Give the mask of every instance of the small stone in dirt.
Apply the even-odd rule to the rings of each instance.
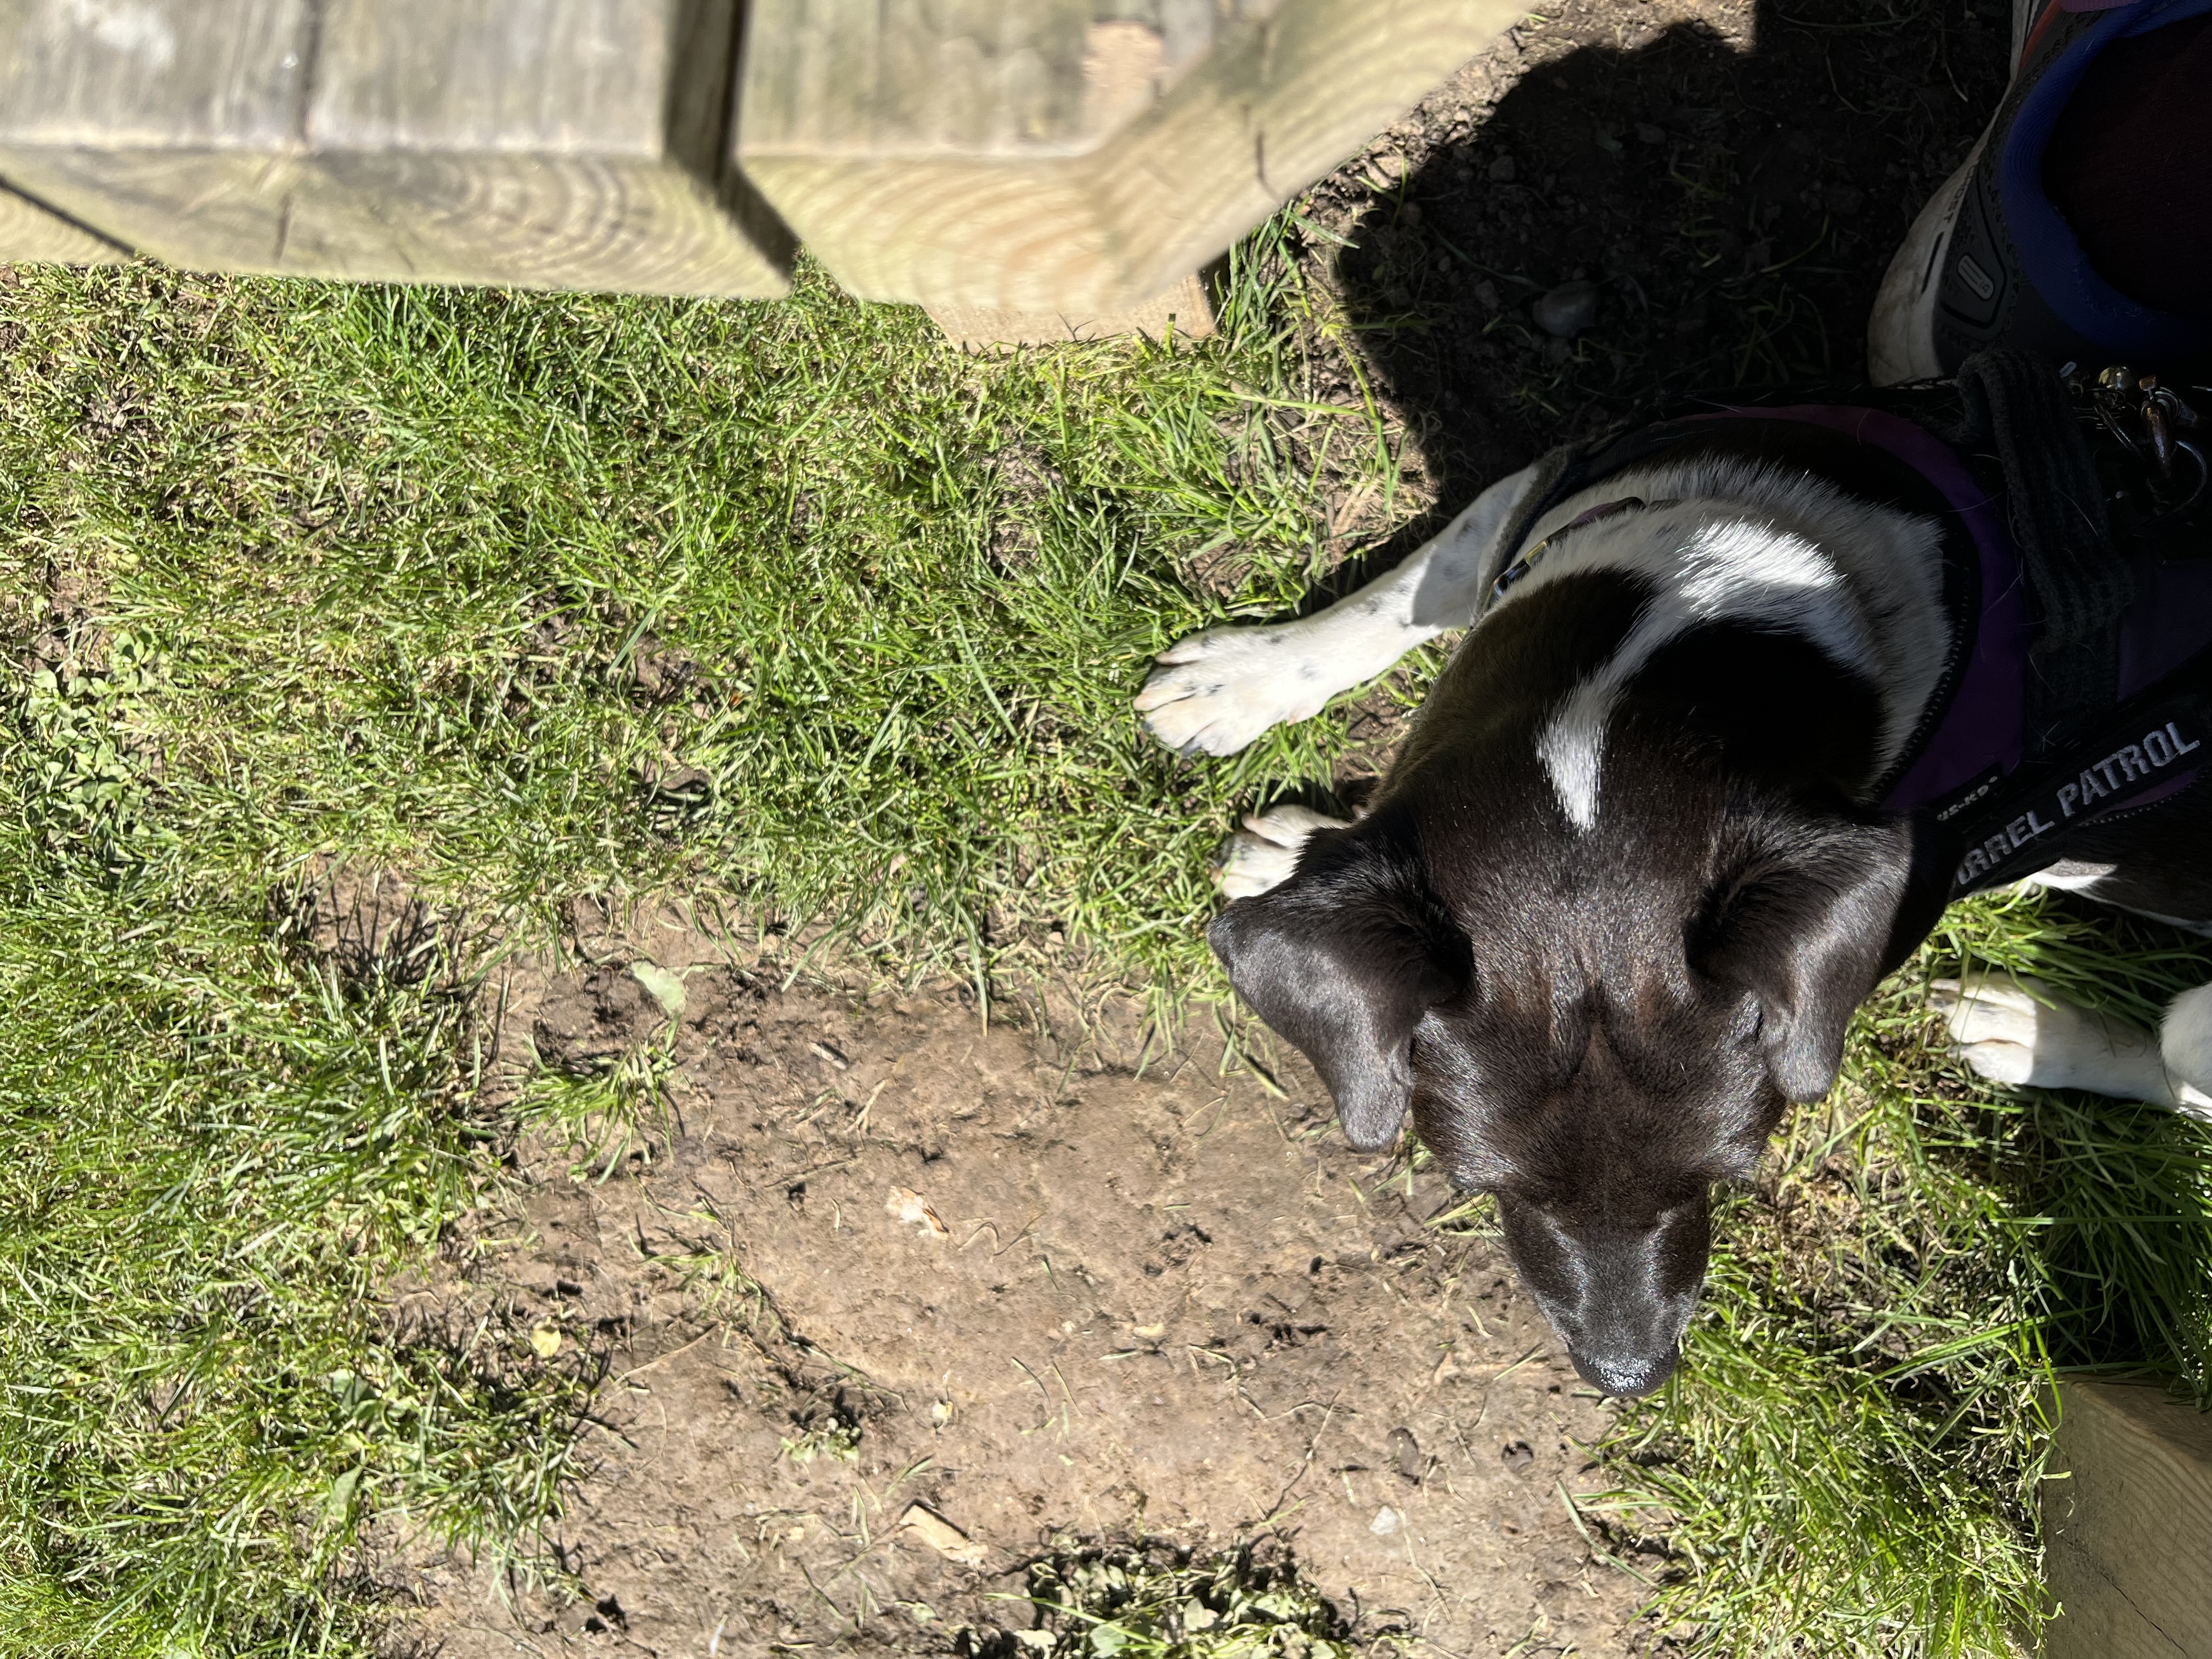
[[[1488,170],[1490,178],[1496,182],[1509,183],[1514,180],[1517,170],[1514,158],[1510,155],[1501,155],[1492,161]]]
[[[1486,277],[1476,283],[1474,291],[1476,300],[1485,309],[1494,311],[1498,307],[1500,295],[1495,283]]]
[[[1400,1512],[1389,1506],[1386,1505],[1378,1509],[1369,1527],[1370,1532],[1379,1536],[1388,1536],[1395,1534],[1401,1527],[1403,1518]]]
[[[1535,322],[1548,333],[1560,339],[1571,339],[1589,327],[1597,319],[1600,293],[1595,284],[1585,280],[1561,283],[1538,298],[1531,307]]]
[[[948,1237],[951,1231],[921,1194],[908,1188],[892,1187],[886,1202],[885,1211],[900,1223],[919,1225],[939,1237]]]
[[[1649,144],[1657,144],[1664,142],[1666,136],[1662,129],[1650,123],[1638,122],[1634,128],[1636,136],[1640,142]]]
[[[1401,1426],[1393,1430],[1389,1437],[1395,1468],[1403,1479],[1418,1486],[1425,1472],[1425,1464],[1415,1437],[1408,1429]]]
[[[923,1504],[914,1504],[904,1513],[900,1522],[901,1531],[908,1533],[946,1559],[970,1565],[980,1565],[988,1558],[988,1546],[969,1538],[966,1534]]]
[[[1524,1441],[1514,1441],[1505,1444],[1502,1449],[1502,1457],[1508,1468],[1516,1473],[1525,1469],[1534,1462],[1534,1455],[1531,1447]]]
[[[669,971],[647,960],[640,960],[630,964],[629,974],[654,999],[668,1018],[674,1020],[681,1018],[687,1004],[687,994],[682,975]]]

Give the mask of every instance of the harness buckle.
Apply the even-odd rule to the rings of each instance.
[[[2203,425],[2202,416],[2172,387],[2163,385],[2155,374],[2139,374],[2124,363],[2107,366],[2091,379],[2069,365],[2063,377],[2081,412],[2145,470],[2144,501],[2130,502],[2130,491],[2124,486],[2112,493],[2115,502],[2150,510],[2137,528],[2144,532],[2168,528],[2194,508],[2212,483],[2212,467],[2199,444],[2184,434]]]

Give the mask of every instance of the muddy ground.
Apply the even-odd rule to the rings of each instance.
[[[684,1656],[827,1648],[895,1652],[994,1651],[995,1633],[1030,1627],[1025,1563],[1091,1547],[1148,1540],[1206,1553],[1264,1539],[1329,1601],[1346,1635],[1424,1637],[1452,1654],[1641,1653],[1638,1583],[1594,1553],[1563,1498],[1596,1484],[1582,1445],[1605,1431],[1609,1412],[1572,1374],[1492,1240],[1428,1224],[1457,1201],[1436,1177],[1345,1150],[1322,1090],[1294,1055],[1224,1070],[1218,1039],[1149,1057],[1133,1003],[1001,1009],[988,1026],[964,987],[865,997],[779,985],[753,955],[673,923],[580,940],[587,962],[556,974],[526,968],[507,982],[503,1046],[577,1075],[658,1056],[669,1109],[629,1144],[538,1133],[522,1149],[520,1205],[453,1243],[434,1281],[399,1287],[394,1316],[403,1329],[479,1320],[593,1355],[603,1368],[583,1480],[555,1540],[574,1585],[536,1593],[451,1559],[393,1571],[404,1646],[456,1659],[534,1652]],[[672,1023],[644,981],[681,975],[684,1011]]]
[[[1205,1553],[1262,1539],[1327,1599],[1339,1634],[1460,1655],[1644,1654],[1667,1644],[1636,1618],[1643,1586],[1595,1552],[1566,1500],[1595,1483],[1581,1445],[1606,1431],[1608,1410],[1577,1381],[1489,1239],[1431,1224],[1455,1202],[1435,1177],[1346,1151],[1311,1073],[1277,1054],[1271,1087],[1206,1039],[1151,1054],[1125,1002],[1000,1006],[989,1022],[960,987],[894,996],[792,988],[757,953],[670,921],[641,931],[580,926],[578,966],[525,968],[506,987],[504,1060],[577,1076],[658,1065],[667,1113],[614,1158],[542,1132],[521,1150],[520,1208],[453,1242],[436,1278],[396,1291],[397,1325],[520,1331],[601,1370],[583,1478],[552,1541],[571,1578],[540,1590],[390,1539],[398,1649],[441,1655],[1024,1651],[1025,1563],[1139,1540]],[[1393,562],[1486,483],[1547,447],[1696,392],[1862,374],[1865,312],[1889,252],[1992,107],[2003,80],[2003,0],[1579,0],[1534,17],[1314,192],[1300,260],[1355,319],[1361,365],[1404,426],[1425,520],[1351,549],[1331,590]],[[1539,325],[1533,302],[1573,282],[1591,284],[1589,325],[1569,339]],[[655,1000],[656,973],[684,975],[680,1018]],[[1649,1577],[1665,1559],[1598,1533]]]

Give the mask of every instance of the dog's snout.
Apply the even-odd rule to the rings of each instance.
[[[1709,1237],[1708,1211],[1702,1196],[1662,1211],[1653,1225],[1572,1224],[1537,1207],[1501,1194],[1500,1209],[1508,1249],[1582,1377],[1609,1396],[1629,1397],[1651,1393],[1674,1373],[1703,1275]]]
[[[1577,1372],[1583,1379],[1608,1396],[1626,1398],[1644,1395],[1656,1390],[1672,1374],[1679,1362],[1679,1349],[1671,1345],[1662,1351],[1648,1353],[1596,1353],[1570,1348],[1570,1355]]]

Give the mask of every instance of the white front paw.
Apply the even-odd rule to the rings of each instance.
[[[1224,844],[1215,880],[1231,899],[1255,896],[1281,884],[1294,873],[1300,851],[1306,839],[1317,830],[1346,828],[1346,823],[1295,805],[1283,805],[1243,819],[1245,829],[1231,836]]]
[[[1321,711],[1334,690],[1306,649],[1308,632],[1295,623],[1273,627],[1218,629],[1185,638],[1157,659],[1158,665],[1133,702],[1152,735],[1172,750],[1224,756],[1242,750],[1273,726],[1309,719]]]
[[[2171,1105],[2176,1099],[2150,1036],[2128,1022],[2063,1001],[2039,981],[1991,972],[1966,981],[1937,981],[1930,988],[1930,1003],[1942,1015],[1960,1055],[1976,1074],[1998,1083],[2046,1088],[2075,1088],[2116,1097]]]

